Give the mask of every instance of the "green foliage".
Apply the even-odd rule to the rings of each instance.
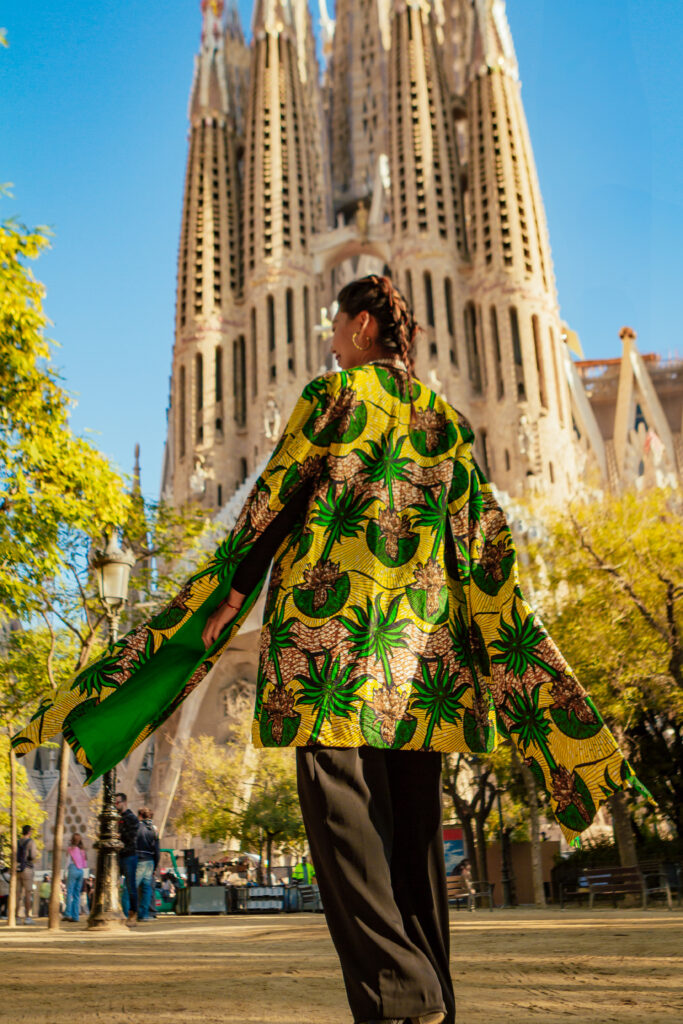
[[[542,605],[545,624],[632,761],[636,771],[680,836],[683,832],[683,604],[683,500],[680,492],[655,488],[638,494],[628,493],[575,504],[561,514],[549,515],[542,545],[529,548],[530,562],[523,585],[533,587],[536,603]]]
[[[231,744],[220,744],[207,735],[188,741],[184,746],[182,775],[178,793],[180,810],[174,821],[176,830],[200,836],[210,842],[224,841],[230,837],[238,839],[243,850],[257,850],[260,845],[260,833],[279,846],[304,848],[305,836],[298,803],[294,758],[291,751],[271,748],[255,752],[247,746],[248,737],[246,725]]]
[[[34,835],[39,838],[39,827],[47,816],[45,811],[30,788],[25,767],[20,763],[16,764],[16,812],[19,831],[24,824],[31,824],[35,830]],[[10,853],[10,787],[9,764],[9,736],[0,733],[0,857],[9,863]]]
[[[243,845],[253,850],[258,848],[260,831],[279,847],[294,848],[303,851],[307,842],[300,810],[296,782],[296,772],[293,751],[267,748],[257,752],[257,769],[249,803],[241,819],[241,836]]]
[[[182,774],[178,793],[180,810],[174,821],[177,830],[200,836],[209,842],[224,841],[228,837],[241,835],[240,813],[244,810],[239,801],[240,786],[244,784],[248,766],[244,764],[244,753],[241,746],[228,746],[219,744],[209,735],[190,739],[184,746]]]
[[[48,232],[43,228],[31,232],[13,220],[0,223],[0,511],[0,618],[27,617],[41,602],[35,591],[62,572],[67,564],[62,543],[64,531],[76,530],[93,539],[124,521],[128,502],[120,476],[89,442],[72,434],[68,422],[71,400],[61,386],[51,360],[51,346],[44,334],[48,322],[43,309],[44,287],[36,281],[29,265],[48,245]]]

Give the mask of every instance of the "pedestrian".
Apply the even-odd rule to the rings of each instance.
[[[29,925],[33,924],[33,919],[31,915],[31,909],[34,875],[34,866],[38,856],[38,852],[36,844],[32,837],[32,827],[27,824],[22,827],[22,838],[18,841],[17,854],[17,902],[20,907],[23,893],[24,911],[24,924]]]
[[[101,667],[118,685],[98,703],[87,699],[79,676],[12,741],[22,755],[63,725],[89,778],[100,775],[161,724],[209,673],[253,607],[274,557],[266,599],[252,739],[257,746],[295,746],[301,808],[328,926],[339,956],[355,1024],[454,1024],[455,1006],[449,967],[449,922],[441,817],[441,752],[485,753],[509,736],[532,766],[569,841],[576,838],[615,789],[639,785],[610,733],[519,588],[515,547],[505,517],[472,453],[474,434],[465,418],[414,375],[414,348],[419,326],[389,278],[373,275],[347,284],[339,293],[331,346],[341,370],[317,377],[304,388],[270,460],[252,489],[236,523],[211,560],[191,577],[167,608],[120,640]],[[581,735],[567,723],[570,715],[582,724]]]
[[[159,863],[160,851],[159,836],[152,820],[152,811],[147,807],[143,807],[138,810],[138,828],[136,842],[137,863],[136,872],[136,884],[138,891],[138,921],[148,920],[152,916],[156,916],[152,905],[153,901],[154,877]]]
[[[468,858],[464,858],[459,865],[459,876],[461,879],[467,895],[468,909],[473,912],[475,908],[474,887],[472,879],[471,866],[470,862]]]
[[[87,859],[81,835],[75,831],[71,837],[70,845],[67,849],[67,892],[65,912],[62,920],[69,922],[78,922],[80,915],[81,892],[83,887],[84,874],[87,867]]]
[[[307,885],[315,882],[315,871],[314,867],[308,860],[307,856],[304,853],[300,862],[297,862],[292,869],[292,879],[293,883]]]
[[[137,836],[139,824],[138,818],[127,805],[127,794],[118,791],[115,795],[115,805],[119,815],[118,829],[122,847],[119,853],[119,865],[124,884],[121,897],[123,914],[129,926],[133,927],[136,923],[138,907],[138,902],[136,878],[137,860]]]
[[[0,918],[7,916],[7,912],[9,892],[11,874],[9,869],[3,860],[0,860]]]
[[[50,875],[45,873],[39,887],[39,917],[46,917],[49,913],[49,905],[51,889]]]

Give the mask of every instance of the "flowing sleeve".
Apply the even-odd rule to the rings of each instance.
[[[537,785],[546,791],[552,810],[570,843],[592,823],[599,806],[616,791],[630,786],[649,797],[628,763],[592,701],[535,612],[526,601],[520,587],[517,556],[510,528],[489,484],[472,455],[473,433],[466,422],[462,421],[462,443],[457,447],[449,507],[457,570],[465,598],[466,620],[458,624],[469,650],[476,691],[475,702],[481,740],[480,751],[493,750],[501,736],[512,740],[533,774]]]
[[[342,386],[342,374],[328,373],[311,381],[301,394],[267,465],[254,485],[235,525],[207,563],[190,577],[170,603],[149,621],[128,633],[66,684],[53,698],[47,699],[39,706],[25,729],[11,740],[15,752],[19,757],[61,732],[86,770],[86,783],[95,779],[120,761],[163,723],[203,680],[246,619],[264,583],[267,567],[246,596],[239,614],[211,648],[205,651],[201,637],[207,618],[229,593],[238,566],[288,502],[321,471],[330,446],[335,442],[349,402],[348,388]]]

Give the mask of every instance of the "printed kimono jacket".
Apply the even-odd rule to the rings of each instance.
[[[256,746],[322,745],[484,753],[493,750],[501,737],[511,737],[549,797],[554,813],[570,840],[590,824],[600,803],[635,778],[593,704],[520,590],[514,546],[506,520],[471,452],[473,435],[466,420],[427,386],[413,379],[411,405],[407,375],[397,360],[383,360],[346,371],[324,374],[306,386],[267,466],[253,488],[235,526],[206,566],[192,576],[165,610],[115,643],[102,658],[84,669],[53,701],[47,700],[12,744],[20,755],[62,730],[91,780],[116,763],[163,722],[207,674],[244,621],[263,584],[263,577],[247,596],[239,615],[207,652],[200,638],[207,617],[228,594],[235,569],[290,499],[304,487],[310,492],[304,515],[276,551],[265,607],[252,738]]]

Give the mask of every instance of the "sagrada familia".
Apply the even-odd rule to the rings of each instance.
[[[162,492],[175,505],[194,500],[220,519],[231,504],[238,506],[267,458],[304,383],[331,365],[327,342],[332,302],[343,283],[368,273],[387,273],[410,303],[421,326],[417,375],[467,415],[475,430],[477,459],[500,491],[514,497],[532,491],[562,502],[588,478],[605,488],[679,480],[683,470],[683,364],[639,354],[633,329],[622,328],[622,359],[577,362],[581,343],[560,315],[548,230],[521,94],[518,66],[503,0],[337,0],[334,22],[320,0],[322,70],[308,0],[255,0],[250,44],[246,43],[236,8],[217,0],[202,0],[202,29],[189,106],[189,144],[180,231],[174,347]],[[180,774],[180,741],[205,732],[224,743],[250,700],[256,673],[259,621],[254,613],[212,674],[153,740],[137,749],[119,769],[120,785],[136,799],[155,804],[155,821],[166,827]],[[47,764],[30,774],[43,782],[49,810],[51,772]],[[66,822],[78,827],[82,813],[73,803]],[[80,799],[77,781],[69,799]]]

